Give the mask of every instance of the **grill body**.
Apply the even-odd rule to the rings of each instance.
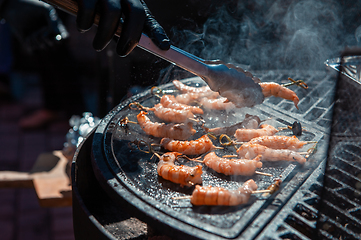
[[[256,201],[242,210],[236,209],[237,215],[230,212],[228,216],[223,210],[216,212],[226,228],[223,232],[215,226],[220,222],[213,222],[215,216],[209,216],[209,212],[200,210],[196,213],[196,217],[202,216],[199,224],[189,224],[183,219],[189,219],[190,215],[179,210],[168,214],[169,206],[162,208],[163,201],[155,207],[148,203],[152,201],[148,196],[140,198],[126,192],[128,185],[124,185],[115,177],[113,168],[117,168],[117,163],[106,159],[110,153],[108,148],[113,132],[108,130],[115,129],[118,119],[114,119],[117,113],[126,106],[127,101],[118,106],[103,119],[103,123],[95,130],[79,149],[73,166],[74,206],[74,230],[81,238],[88,224],[92,225],[92,229],[104,238],[113,239],[121,239],[124,234],[124,221],[128,221],[133,217],[143,220],[136,223],[139,229],[144,229],[144,221],[151,228],[163,234],[182,239],[184,237],[200,239],[227,239],[231,238],[244,239],[311,239],[315,234],[317,219],[317,211],[325,166],[332,113],[333,100],[336,83],[336,76],[326,72],[302,72],[298,73],[286,71],[268,71],[254,73],[264,81],[274,81],[281,82],[291,76],[295,79],[304,79],[309,86],[308,91],[298,88],[294,90],[300,98],[299,111],[295,110],[292,102],[276,98],[268,98],[259,110],[263,116],[273,117],[277,123],[289,125],[295,119],[300,120],[306,128],[313,129],[315,133],[314,138],[320,141],[318,150],[315,157],[318,161],[299,172],[297,166],[292,164],[282,170],[284,183],[281,191],[271,198]],[[129,238],[141,238],[150,234],[145,231],[141,232],[133,231],[138,232]],[[82,222],[83,216],[89,219]],[[176,215],[181,215],[180,222]],[[228,226],[227,220],[233,224]],[[89,237],[97,235],[92,233]]]

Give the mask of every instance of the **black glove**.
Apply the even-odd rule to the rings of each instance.
[[[121,56],[126,56],[133,50],[138,43],[142,33],[142,31],[150,37],[158,47],[164,50],[168,50],[170,46],[170,42],[164,30],[154,18],[145,3],[141,0],[78,0],[79,9],[77,17],[77,26],[80,32],[84,32],[90,29],[93,24],[97,6],[99,11],[100,17],[97,31],[93,43],[94,50],[101,51],[106,47],[113,37],[118,27],[122,15],[124,15],[124,22],[122,26],[122,30],[117,45],[117,53]]]
[[[38,0],[6,0],[2,6],[0,11],[0,15],[9,25],[12,31],[23,47],[30,53],[36,50],[46,49],[53,46],[62,40],[68,37],[68,33],[58,16],[55,9],[49,5]]]

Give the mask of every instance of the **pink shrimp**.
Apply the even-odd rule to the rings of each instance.
[[[178,80],[173,80],[173,83],[175,87],[179,90],[184,93],[189,93],[189,92],[193,93],[197,93],[212,92],[212,90],[207,85],[202,87],[192,87],[185,84]]]
[[[157,137],[166,137],[174,139],[183,140],[188,139],[188,138],[196,133],[196,130],[192,128],[192,124],[193,123],[189,122],[185,124],[181,123],[182,124],[172,124],[174,123],[167,124],[163,123],[153,122],[146,116],[147,112],[141,111],[137,116],[138,123],[145,133]]]
[[[217,206],[215,205],[222,206],[234,206],[247,203],[248,202],[253,191],[257,190],[258,187],[252,178],[251,180],[246,181],[243,185],[236,190],[229,190],[219,187],[213,187],[211,186],[205,187],[197,185],[194,190],[191,197],[191,203],[194,205],[210,205]]]
[[[261,124],[259,129],[247,129],[241,128],[243,129],[237,129],[234,135],[238,141],[245,142],[249,141],[253,138],[263,136],[271,136],[278,132],[279,130],[270,125],[266,124]]]
[[[163,95],[160,101],[160,102],[164,107],[169,108],[173,108],[179,110],[183,110],[183,109],[187,110],[189,109],[192,113],[197,114],[202,114],[204,113],[202,109],[196,106],[192,106],[184,104],[177,102],[176,98],[172,95]]]
[[[243,121],[230,126],[223,127],[219,127],[208,129],[207,127],[206,131],[211,133],[215,135],[225,134],[228,135],[234,135],[234,134],[236,130],[241,128],[250,129],[254,129],[258,128],[261,121],[259,117],[258,116],[246,114],[244,119]]]
[[[170,151],[178,152],[182,153],[186,155],[197,155],[205,153],[215,148],[215,147],[212,142],[207,135],[203,135],[203,136],[195,140],[187,141],[183,141],[175,140],[168,138],[163,138],[160,143],[161,146]]]
[[[270,148],[277,149],[285,149],[296,150],[302,148],[304,145],[310,143],[305,141],[301,141],[295,136],[278,136],[274,135],[276,136],[265,136],[257,137],[252,139],[247,143],[254,144],[259,144]]]
[[[262,166],[262,162],[260,162],[258,158],[252,159],[253,160],[243,159],[233,159],[221,158],[217,156],[214,152],[209,152],[204,158],[203,162],[205,165],[219,173],[222,173],[226,175],[239,175],[250,176],[254,174],[257,168],[261,168]]]
[[[176,96],[176,101],[183,104],[189,104],[193,102],[197,102],[200,98],[205,97],[213,99],[213,98],[217,98],[219,95],[219,93],[215,92],[205,92],[197,93],[190,92],[186,93],[180,94]]]
[[[277,83],[273,82],[266,82],[262,83],[259,83],[262,89],[262,92],[265,97],[268,97],[273,96],[282,98],[293,101],[296,108],[299,109],[298,106],[299,99],[295,92]]]
[[[214,109],[215,110],[230,110],[235,108],[235,105],[231,102],[227,102],[227,99],[223,97],[218,98],[214,99],[205,97],[200,99],[200,104],[205,108],[210,110]]]
[[[250,144],[246,143],[246,144],[241,145],[237,151],[239,157],[242,158],[251,159],[256,157],[261,154],[261,160],[272,161],[296,161],[302,164],[306,162],[306,159],[300,154],[299,153],[292,150],[286,149],[275,149],[269,148],[265,146],[257,144]]]
[[[165,179],[175,183],[181,184],[179,185],[184,186],[191,186],[195,184],[202,184],[202,179],[201,177],[202,173],[202,166],[198,165],[194,167],[187,166],[183,165],[175,165],[174,163],[177,157],[182,154],[175,152],[170,152],[163,154],[160,158],[157,168],[158,175]]]
[[[149,109],[155,112],[153,113],[159,118],[163,120],[168,122],[183,123],[189,122],[189,119],[194,118],[194,116],[192,112],[188,109],[176,110],[178,109],[168,108],[164,107],[160,102],[159,104],[156,104],[153,108]]]

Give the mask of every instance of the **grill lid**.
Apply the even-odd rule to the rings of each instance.
[[[264,162],[263,167],[259,171],[270,173],[275,177],[281,176],[283,183],[279,192],[269,197],[263,197],[259,195],[253,195],[247,204],[234,207],[214,206],[216,207],[204,206],[193,207],[188,200],[175,200],[171,197],[191,195],[193,188],[182,187],[158,177],[156,170],[158,159],[150,154],[140,151],[131,141],[138,140],[153,143],[159,143],[159,139],[145,135],[139,126],[129,124],[126,130],[122,125],[120,121],[126,117],[135,122],[138,111],[133,110],[128,107],[129,103],[136,101],[147,107],[151,107],[160,100],[148,90],[122,103],[107,115],[99,125],[95,133],[93,144],[93,157],[92,162],[95,174],[104,189],[116,203],[123,199],[129,204],[124,208],[129,210],[137,217],[170,236],[177,238],[191,237],[204,239],[217,238],[229,239],[241,238],[243,232],[256,235],[263,228],[291,197],[325,157],[324,151],[319,151],[310,157],[307,163],[301,166],[296,163],[284,162]],[[275,127],[284,127],[293,123],[296,119],[266,105],[260,105],[253,108],[237,109],[229,112],[205,113],[204,118],[209,127],[230,125],[243,120],[246,113],[256,115]],[[251,177],[239,176],[227,176],[219,174],[204,166],[202,178],[204,186],[210,185],[223,187],[229,189],[236,189],[250,178],[254,179],[260,189],[264,189],[273,183],[273,178],[260,175],[255,175]],[[299,139],[304,140],[319,141],[318,149],[325,149],[327,144],[327,136],[322,132],[304,123],[306,130]],[[196,87],[205,84],[200,78],[190,78],[182,82]],[[218,150],[220,155],[235,153],[234,147],[230,147],[223,150]],[[173,90],[172,83],[160,86],[164,90]],[[197,164],[184,159],[181,163],[191,166]],[[292,135],[291,131],[285,131],[283,135]]]

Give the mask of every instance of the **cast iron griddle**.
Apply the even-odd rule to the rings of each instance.
[[[147,143],[159,143],[160,139],[146,135],[137,124],[129,124],[125,127],[119,122],[126,117],[135,122],[139,110],[130,109],[128,105],[132,102],[140,102],[143,106],[150,107],[159,102],[159,98],[148,90],[122,103],[107,115],[98,126],[94,136],[93,145],[93,166],[96,176],[106,192],[110,195],[115,202],[126,203],[123,207],[130,211],[142,220],[166,234],[176,238],[193,237],[191,238],[209,239],[213,238],[222,239],[242,238],[242,232],[246,230],[258,216],[265,211],[272,212],[289,199],[306,178],[325,158],[324,151],[317,152],[309,158],[307,163],[302,166],[294,162],[263,162],[263,166],[259,171],[273,174],[273,177],[255,175],[250,177],[242,176],[225,176],[203,166],[203,186],[218,186],[230,189],[236,189],[250,178],[254,179],[260,189],[266,189],[278,176],[284,181],[279,191],[271,196],[253,195],[247,204],[234,207],[220,206],[192,206],[189,200],[175,200],[171,197],[191,195],[194,187],[183,187],[158,177],[156,169],[158,161],[157,157],[139,150],[132,142],[141,140]],[[242,121],[246,113],[256,115],[266,123],[276,127],[284,127],[293,123],[297,119],[262,104],[251,109],[246,108],[223,111],[216,110],[207,112],[203,115],[207,127],[226,126]],[[326,135],[310,126],[302,126],[307,129],[299,139],[304,140],[320,141],[318,148],[322,148]],[[199,78],[183,79],[183,83],[194,86],[202,86],[206,84]],[[219,156],[227,154],[236,154],[235,149],[231,146],[216,151]],[[174,85],[170,83],[159,87],[163,90],[174,90]],[[192,162],[184,159],[179,163],[192,166],[199,163]],[[292,136],[292,131],[286,130],[277,134]],[[147,115],[154,121],[160,121],[151,112]],[[155,146],[154,150],[162,154],[165,150]],[[200,128],[194,139],[204,134]],[[307,145],[299,151],[305,151],[312,145]],[[220,146],[219,142],[215,139],[214,144]],[[260,219],[258,224],[267,224]],[[142,146],[142,150],[148,150],[147,146]],[[259,230],[263,226],[257,226]]]

